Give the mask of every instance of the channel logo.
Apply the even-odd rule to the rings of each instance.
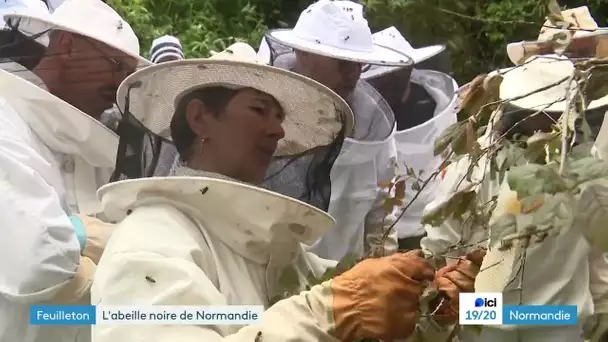
[[[497,306],[497,302],[496,298],[494,298],[492,299],[479,297],[475,299],[474,304],[475,307],[495,307]]]
[[[459,300],[460,305],[459,310],[459,321],[460,325],[502,325],[503,316],[503,294],[500,292],[472,292],[470,293],[459,293]]]

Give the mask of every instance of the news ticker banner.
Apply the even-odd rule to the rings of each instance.
[[[44,305],[30,307],[30,325],[87,325],[110,324],[140,324],[144,325],[155,324],[168,324],[172,325],[185,324],[210,325],[247,325],[259,322],[264,311],[264,307],[260,305],[252,306],[241,306],[237,305],[223,306],[111,306],[61,306]]]
[[[548,305],[525,305],[519,306],[507,305],[503,305],[503,300],[502,293],[460,293],[459,302],[459,325],[574,325],[578,324],[577,305],[556,306]]]
[[[44,306],[30,306],[30,325],[85,325],[108,324],[169,324],[173,325],[182,324],[213,325],[247,325],[259,322],[264,311],[263,306],[149,306],[145,307],[137,306]],[[574,325],[578,323],[576,306],[515,306],[503,305],[502,293],[460,293],[460,301],[459,324],[464,325]]]

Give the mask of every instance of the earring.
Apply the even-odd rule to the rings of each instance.
[[[208,138],[207,137],[203,137],[200,140],[200,144],[202,150],[203,148],[203,147]]]

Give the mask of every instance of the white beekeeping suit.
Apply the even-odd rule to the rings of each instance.
[[[421,124],[395,133],[395,140],[398,153],[398,161],[413,169],[417,172],[424,170],[419,178],[426,179],[442,164],[442,156],[433,156],[434,142],[445,129],[457,121],[456,97],[455,93],[457,86],[455,82],[449,75],[435,71],[414,69],[411,75],[411,82],[424,88],[436,104],[432,119]],[[424,235],[424,228],[421,223],[424,207],[434,199],[438,178],[426,186],[397,224],[398,234],[399,239]],[[412,188],[413,180],[408,180],[407,185],[408,190]],[[410,194],[415,193],[411,190]]]
[[[376,251],[380,254],[389,254],[397,251],[396,230],[387,231],[394,221],[392,215],[387,215],[381,206],[387,194],[379,188],[378,182],[392,180],[391,158],[396,157],[393,136],[395,128],[395,117],[390,107],[378,92],[365,81],[360,78],[354,90],[348,95],[342,95],[355,113],[355,135],[345,139],[339,154],[331,170],[331,201],[326,209],[337,220],[337,228],[330,232],[310,247],[310,251],[324,258],[339,260],[349,253],[361,256],[367,253]],[[334,1],[324,0],[315,3],[303,11],[294,28],[287,30],[270,30],[265,37],[258,52],[259,58],[281,68],[292,69],[297,61],[295,51],[304,51],[312,54],[350,63],[397,66],[403,67],[411,64],[410,58],[392,49],[374,45],[368,24],[363,15],[362,5],[349,1]],[[270,189],[288,195],[290,184],[273,184]]]
[[[405,202],[409,207],[396,224],[400,247],[406,249],[414,249],[418,247],[420,238],[426,233],[421,223],[423,208],[434,199],[437,186],[437,180],[429,182],[410,206],[409,203],[417,190],[414,183],[419,185],[441,165],[442,158],[433,154],[434,142],[446,128],[457,121],[457,99],[456,92],[458,85],[452,77],[440,71],[415,69],[417,65],[439,54],[446,48],[442,45],[437,45],[413,48],[395,27],[390,27],[373,34],[374,44],[391,48],[411,57],[414,63],[414,69],[379,66],[372,66],[362,74],[362,78],[369,81],[373,86],[382,85],[378,89],[391,105],[396,117],[397,127],[394,137],[399,162],[415,172],[419,179],[408,178],[406,182],[407,195]],[[386,80],[392,80],[390,87]]]
[[[102,217],[101,204],[95,195],[98,187],[107,183],[115,163],[118,137],[93,118],[101,111],[87,114],[50,92],[50,77],[36,68],[27,75],[0,70],[0,225],[3,237],[0,242],[0,342],[90,342],[90,326],[31,325],[29,313],[31,305],[52,304],[90,304],[89,290],[99,257],[113,229],[113,225],[94,218]],[[45,10],[39,15],[21,12],[5,14],[4,20],[15,24],[22,33],[28,36],[45,33],[57,29],[68,35],[75,33],[88,38],[94,37],[144,65],[150,64],[139,56],[139,46],[137,38],[128,24],[110,7],[98,0],[68,0],[51,15]],[[95,90],[81,95],[97,99],[99,93]],[[108,27],[117,27],[118,23],[122,29],[108,31]],[[47,54],[40,63],[50,63]],[[97,18],[91,22],[84,18]]]

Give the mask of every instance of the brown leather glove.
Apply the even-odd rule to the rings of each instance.
[[[96,218],[82,215],[77,216],[82,220],[86,233],[86,243],[82,255],[91,259],[96,264],[98,264],[100,258],[110,237],[116,226],[115,224],[107,223]]]
[[[458,320],[459,306],[459,293],[464,292],[475,292],[475,278],[479,272],[484,257],[487,251],[484,247],[468,253],[465,258],[459,260],[455,263],[442,268],[437,273],[435,283],[440,291],[445,295],[444,301],[441,307],[434,316],[434,320],[441,325],[449,325],[454,323]],[[435,305],[441,304],[441,297],[435,301]]]
[[[385,340],[390,340],[409,337],[413,332],[417,322],[417,315],[419,307],[419,298],[423,291],[422,281],[432,281],[434,277],[434,269],[424,258],[423,252],[418,250],[405,253],[398,253],[387,257],[367,259],[362,261],[346,272],[331,280],[331,288],[333,295],[333,310],[336,327],[336,337],[343,341],[353,341],[359,338],[373,338]]]

